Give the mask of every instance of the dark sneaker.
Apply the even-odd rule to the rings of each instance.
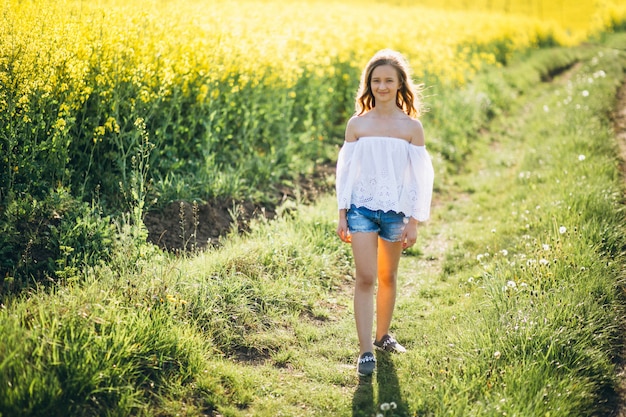
[[[367,376],[372,375],[375,369],[376,365],[376,361],[375,357],[372,352],[365,352],[359,357],[357,365],[357,372],[359,376]]]
[[[374,341],[374,347],[378,350],[395,353],[405,353],[406,349],[396,341],[393,337],[389,335],[385,335],[378,341]]]

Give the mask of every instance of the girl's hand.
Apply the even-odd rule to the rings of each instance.
[[[336,232],[339,237],[343,242],[347,243],[351,243],[351,236],[348,228],[347,221],[345,218],[340,217],[338,223],[337,229]]]
[[[405,226],[402,233],[401,238],[402,246],[404,250],[411,247],[416,243],[417,237],[417,227],[418,223],[416,219],[410,218],[408,223]]]

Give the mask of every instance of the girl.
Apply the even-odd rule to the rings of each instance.
[[[344,143],[338,155],[336,188],[339,211],[337,233],[342,241],[351,243],[356,270],[355,278],[354,307],[356,325],[360,348],[356,371],[362,376],[370,375],[375,371],[376,360],[372,352],[374,348],[390,352],[403,352],[407,351],[389,333],[396,296],[397,271],[402,250],[416,243],[418,222],[423,222],[429,218],[434,175],[431,160],[425,148],[423,128],[418,118],[421,109],[420,90],[413,84],[408,64],[400,53],[390,50],[382,50],[375,54],[363,71],[355,105],[356,113],[347,123]],[[374,342],[372,336],[374,312],[374,289],[377,281],[378,287],[376,298],[376,332]]]

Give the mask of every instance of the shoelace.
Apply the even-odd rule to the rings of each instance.
[[[392,337],[388,337],[383,343],[383,348],[389,346],[387,345],[392,345],[396,343],[395,339]]]
[[[367,355],[369,356],[364,356],[359,359],[359,363],[364,363],[374,361],[375,363],[375,357],[373,356],[371,356]]]

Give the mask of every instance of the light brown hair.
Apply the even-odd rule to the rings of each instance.
[[[388,49],[384,49],[376,53],[370,60],[362,73],[355,106],[357,115],[361,115],[371,110],[375,107],[375,98],[371,89],[371,83],[372,73],[378,66],[389,65],[395,68],[398,75],[400,86],[396,98],[396,105],[408,115],[412,117],[419,117],[423,112],[421,99],[422,97],[421,92],[423,88],[423,84],[415,85],[412,80],[410,67],[403,55],[396,51]]]

